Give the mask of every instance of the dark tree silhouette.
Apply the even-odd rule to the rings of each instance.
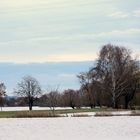
[[[4,83],[0,83],[0,103],[1,109],[2,111],[2,107],[4,103],[4,96],[6,96],[6,87]]]
[[[22,97],[26,97],[28,102],[29,108],[29,110],[32,110],[32,107],[35,99],[41,95],[41,88],[39,83],[35,78],[30,76],[25,76],[27,77],[24,77],[20,83],[19,82],[17,86],[17,90],[15,90],[15,92],[18,96]]]

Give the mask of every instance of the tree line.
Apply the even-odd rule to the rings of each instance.
[[[93,108],[98,106],[99,107],[105,106],[115,108],[124,108],[126,109],[131,108],[134,106],[140,106],[140,69],[139,60],[132,58],[131,51],[123,47],[107,44],[102,47],[99,54],[98,58],[93,66],[88,71],[79,73],[77,76],[81,85],[79,90],[69,89],[65,90],[61,92],[57,89],[53,89],[47,93],[42,91],[40,84],[34,77],[28,76],[24,77],[21,82],[18,83],[16,88],[14,92],[18,98],[9,100],[6,100],[5,104],[14,105],[28,105],[30,110],[32,110],[32,105],[46,106],[50,107],[54,112],[55,107],[70,107],[74,108],[89,107]],[[0,85],[0,101],[2,105],[2,100],[4,96],[6,96],[5,92],[6,88],[3,82]]]

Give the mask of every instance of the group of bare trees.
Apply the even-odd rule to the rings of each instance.
[[[53,90],[41,96],[42,97],[38,99],[40,106],[45,106],[50,107],[53,111],[55,107],[70,107],[74,109],[76,107],[80,106],[80,103],[79,94],[78,90],[68,89],[66,90],[62,91],[64,92],[60,92],[57,90]]]
[[[29,106],[29,110],[32,110],[33,105],[37,105],[50,107],[54,113],[55,107],[72,107],[73,109],[80,106],[80,98],[78,90],[69,89],[64,91],[60,93],[58,90],[58,87],[57,89],[53,89],[50,91],[49,92],[45,91],[43,92],[39,83],[36,79],[30,76],[25,76],[27,77],[23,77],[22,81],[17,84],[17,88],[14,91],[14,93],[20,98],[17,98],[18,104],[16,105],[27,105]]]
[[[64,107],[79,108],[83,106],[89,106],[92,108],[96,106],[111,106],[114,108],[118,108],[120,104],[127,109],[130,103],[134,98],[139,98],[140,96],[137,96],[138,93],[140,93],[140,68],[139,61],[132,58],[130,50],[123,47],[115,46],[110,44],[106,44],[108,45],[103,46],[99,53],[99,56],[94,66],[90,68],[90,70],[86,72],[82,72],[77,76],[80,82],[81,86],[79,90],[67,89],[60,93],[57,88],[48,92],[42,92],[41,87],[38,81],[34,78],[30,76],[27,76],[22,79],[22,81],[17,84],[17,88],[14,91],[18,97],[16,101],[21,104],[28,104],[30,111],[33,105],[48,106],[54,111],[55,107]],[[6,87],[5,87],[4,83],[0,83],[0,100],[2,100],[2,97],[6,95],[5,92]]]
[[[96,105],[100,105],[101,104],[100,100],[105,97],[106,97],[108,101],[110,99],[111,104],[113,108],[118,108],[118,103],[119,101],[123,96],[125,104],[125,108],[127,109],[129,103],[133,98],[136,93],[140,91],[140,71],[139,62],[131,57],[131,51],[123,47],[115,46],[109,44],[104,46],[103,46],[99,54],[99,57],[97,61],[95,66],[91,68],[88,72],[81,73],[77,76],[80,80],[81,85],[81,89],[85,92],[89,98],[89,101],[91,105],[91,107]]]

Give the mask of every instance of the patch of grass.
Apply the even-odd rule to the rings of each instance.
[[[0,111],[0,118],[9,118],[24,117],[55,117],[60,115],[58,114],[62,114],[61,117],[63,114],[74,113],[90,112],[108,112],[115,111],[114,109],[110,108],[92,108],[94,109],[86,108],[83,108],[79,109],[65,109],[55,110],[55,116],[52,110],[41,110],[25,111]]]
[[[96,112],[109,111],[113,111],[113,109],[111,108],[91,108],[93,109],[87,108],[83,108],[79,109],[71,109],[59,110],[55,110],[56,113],[61,114],[74,113],[88,112]]]
[[[0,114],[0,118],[14,118],[16,115],[16,111],[1,111]]]

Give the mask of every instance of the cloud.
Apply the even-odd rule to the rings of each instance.
[[[123,19],[127,18],[138,17],[140,17],[140,9],[136,9],[138,10],[124,12],[123,11],[119,11],[113,12],[107,16],[118,19],[120,18],[121,19],[125,18]]]
[[[136,17],[140,17],[140,9],[138,10],[133,11],[133,16]]]
[[[55,62],[64,61],[79,61],[92,60],[97,58],[97,54],[101,46],[107,43],[123,44],[127,44],[127,46],[131,46],[128,44],[133,44],[133,46],[137,46],[140,42],[139,38],[140,34],[140,29],[138,28],[128,28],[130,29],[119,30],[115,29],[115,30],[99,32],[97,33],[88,33],[69,35],[52,36],[46,37],[45,36],[39,37],[29,38],[17,41],[12,41],[0,43],[1,52],[0,53],[0,61],[3,62],[28,63],[35,62],[41,63],[42,62],[51,61]]]
[[[136,35],[140,34],[140,29],[138,28],[129,28],[131,29],[121,30],[115,30],[108,32],[104,32],[97,34],[98,37],[102,37],[107,35],[112,36],[126,35]]]
[[[111,0],[77,0],[73,1],[69,0],[24,0],[0,0],[0,17],[1,21],[0,26],[1,31],[0,34],[0,61],[3,62],[27,63],[34,62],[59,61],[76,61],[96,59],[97,53],[102,45],[115,42],[120,43],[126,42],[130,44],[131,43],[136,46],[139,42],[139,20],[136,16],[140,15],[139,14],[138,6],[137,2],[128,1],[126,6],[126,2],[120,0],[116,0],[112,2]]]
[[[32,63],[37,62],[35,63],[51,62],[77,62],[91,60],[95,60],[97,57],[96,53],[92,52],[91,53],[87,52],[83,53],[78,52],[74,54],[74,53],[65,52],[67,53],[65,55],[63,52],[60,54],[50,54],[49,56],[49,54],[45,56],[46,55],[37,54],[39,55],[35,55],[31,54],[33,55],[28,54],[27,56],[27,53],[25,58],[25,54],[21,54],[21,53],[18,55],[4,56],[0,56],[0,62],[10,62],[26,64],[27,63]]]
[[[121,40],[124,40],[124,42],[128,42],[129,40],[129,44],[131,42],[132,44],[132,42],[134,43],[139,42],[139,39],[138,39],[140,35],[140,29],[138,28],[131,28],[129,29],[119,30],[115,30],[103,32],[101,32],[94,34],[96,33],[86,34],[80,35],[77,37],[82,39],[80,40],[92,40],[98,42],[99,42],[99,41],[103,43],[109,41],[111,42],[113,39],[114,41],[114,39],[119,41],[119,39],[121,43]]]
[[[125,18],[129,17],[129,14],[125,12],[119,11],[112,13],[108,16],[110,17],[117,18]]]

